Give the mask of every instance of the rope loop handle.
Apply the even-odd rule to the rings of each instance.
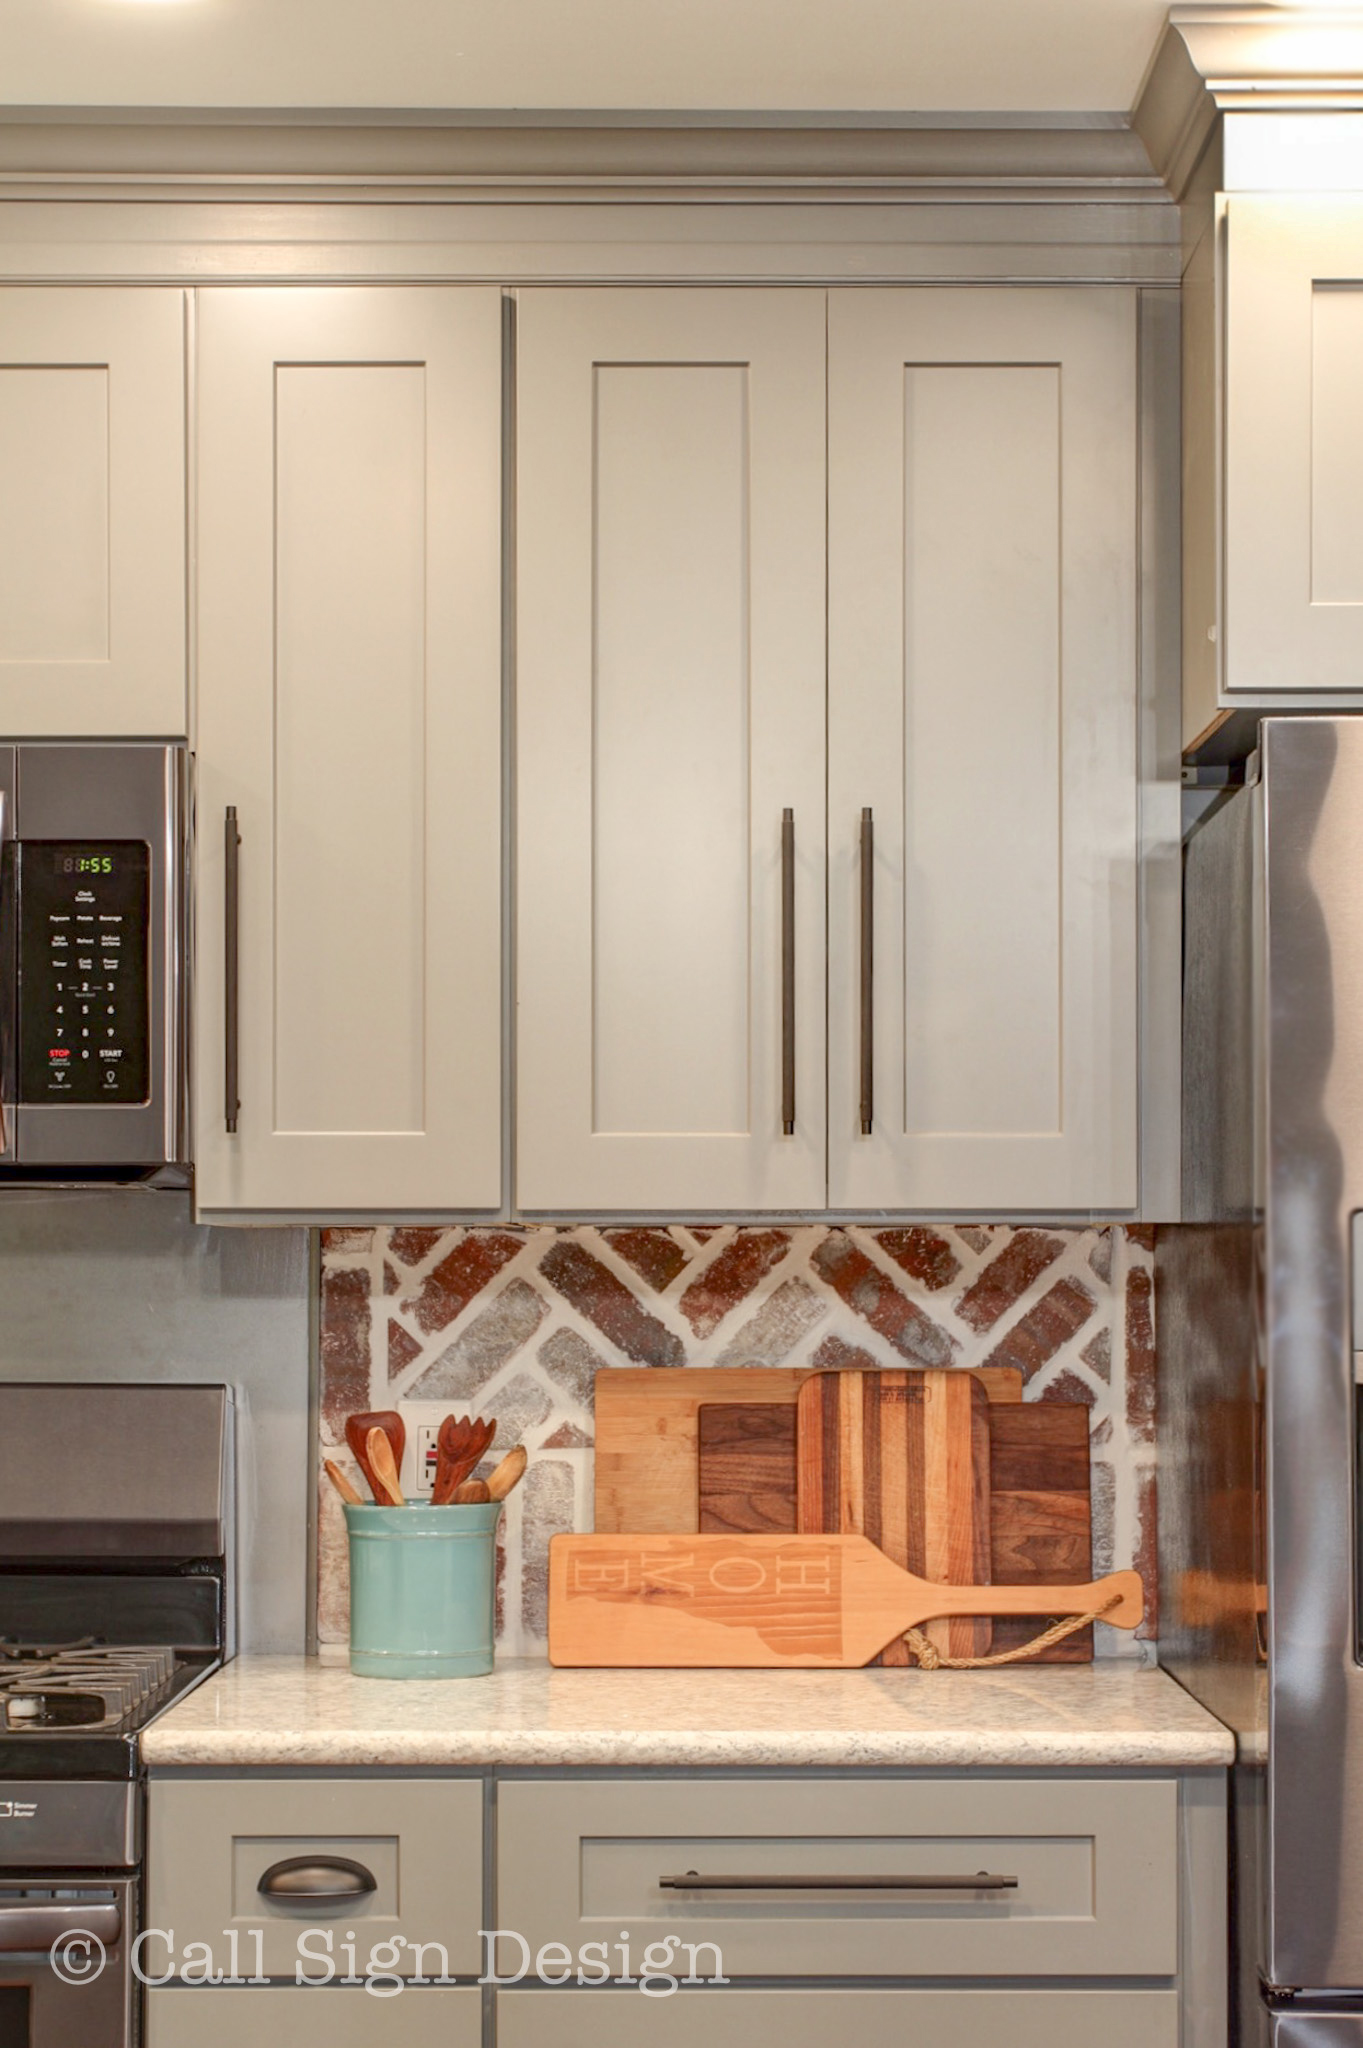
[[[1070,1616],[1053,1624],[1026,1644],[1015,1649],[985,1656],[959,1658],[940,1652],[920,1628],[911,1628],[904,1633],[903,1639],[916,1656],[918,1669],[978,1669],[1025,1661],[1101,1618],[1121,1603],[1122,1595],[1115,1594],[1098,1607],[1083,1614]]]

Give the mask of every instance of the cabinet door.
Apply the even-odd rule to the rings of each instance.
[[[200,1212],[489,1209],[500,1201],[500,295],[491,289],[242,289],[201,293],[199,326],[198,913],[196,1172]],[[225,1130],[225,810],[234,806],[239,826],[239,1131]]]
[[[1289,703],[1303,692],[1363,690],[1363,496],[1358,487],[1363,454],[1363,204],[1357,199],[1235,197],[1228,202],[1226,229],[1225,477],[1223,679],[1228,691],[1265,691]]]
[[[541,291],[520,295],[518,346],[518,1205],[533,1211],[821,1208],[825,1199],[824,948],[825,297],[820,291]],[[783,812],[792,812],[793,913],[783,918]],[[789,1009],[783,998],[783,933],[793,953]]]
[[[834,291],[830,306],[830,1198],[833,1208],[893,1207],[948,1212],[1125,1209],[1136,1203],[1135,297],[1106,289],[975,291]],[[872,987],[864,991],[862,811],[872,812]],[[863,1031],[869,1032],[870,1131],[862,1130]]]
[[[423,1987],[394,1992],[390,1984],[380,1983],[377,1989],[324,1987],[152,1988],[146,1995],[146,2048],[286,2048],[373,2048],[377,2041],[401,2042],[403,2048],[478,2048],[482,2038],[481,1993],[475,1988]],[[362,1946],[357,1955],[357,1975],[366,1969],[366,1953]],[[1125,2043],[1107,2036],[1108,2048],[1125,2048]],[[348,1967],[338,1950],[338,1974]],[[376,1976],[386,1956],[375,1965]],[[243,1974],[251,1967],[243,1958]]]
[[[176,737],[185,732],[185,298],[175,290],[12,288],[0,289],[0,731],[7,735]]]

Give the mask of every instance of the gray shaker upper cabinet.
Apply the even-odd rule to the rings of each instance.
[[[501,727],[500,660],[501,296],[494,288],[211,288],[198,294],[199,494],[196,1176],[200,1214],[494,1210],[501,1198]],[[235,934],[240,986],[229,1003],[225,957]],[[232,906],[229,850],[240,881]]]
[[[517,1202],[528,1211],[820,1209],[824,1203],[825,295],[821,290],[527,290],[519,300],[517,452],[518,891]]]
[[[185,478],[185,293],[174,288],[0,288],[0,731],[9,736],[177,737],[186,731]]]
[[[829,295],[829,1104],[830,1206],[837,1209],[1121,1211],[1137,1202],[1136,317],[1134,295],[1119,288],[835,291]]]
[[[1136,299],[1124,290],[531,290],[520,297],[518,432],[518,1200],[526,1211],[1118,1211],[1136,1204]]]
[[[1234,708],[1347,709],[1363,706],[1363,273],[1363,199],[1357,196],[1232,191],[1221,203],[1189,259],[1184,281],[1184,746],[1194,747]]]

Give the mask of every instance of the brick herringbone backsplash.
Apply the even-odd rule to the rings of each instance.
[[[322,1233],[321,1432],[325,1454],[345,1462],[344,1418],[356,1410],[401,1406],[410,1432],[456,1408],[497,1418],[499,1446],[528,1445],[531,1469],[507,1505],[499,1582],[499,1638],[507,1654],[541,1654],[545,1646],[547,1543],[557,1531],[591,1527],[593,1372],[613,1365],[1020,1366],[1027,1399],[1081,1399],[1091,1408],[1095,1572],[1137,1564],[1145,1574],[1154,1631],[1155,1551],[1153,1232],[1147,1229],[1070,1230],[1007,1226],[801,1227],[338,1228]],[[322,1644],[344,1643],[348,1625],[344,1528],[333,1492],[323,1480],[320,1501],[318,1628]],[[1100,1631],[1099,1653],[1131,1647],[1117,1632]]]

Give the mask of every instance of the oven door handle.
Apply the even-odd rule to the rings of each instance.
[[[116,1944],[122,1934],[122,1913],[117,1903],[37,1904],[24,1901],[0,1904],[0,1955],[48,1951],[63,1938],[86,1935],[107,1949]],[[101,1959],[91,1951],[89,1976],[96,1975]]]

